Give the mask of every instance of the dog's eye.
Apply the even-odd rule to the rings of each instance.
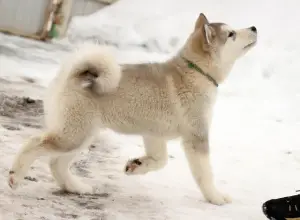
[[[230,33],[229,31],[228,37],[233,37],[235,33],[232,31]]]

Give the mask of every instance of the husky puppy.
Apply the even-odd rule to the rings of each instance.
[[[168,158],[166,144],[168,140],[180,137],[185,154],[193,177],[207,201],[214,204],[221,205],[230,202],[230,197],[222,193],[216,188],[211,167],[209,145],[209,134],[214,104],[216,100],[219,85],[226,79],[236,60],[241,57],[255,45],[257,40],[257,30],[254,26],[243,29],[235,30],[223,23],[210,23],[202,12],[195,23],[193,31],[180,51],[165,62],[119,65],[111,54],[102,46],[85,46],[73,53],[69,59],[63,63],[57,75],[49,87],[44,102],[46,126],[45,131],[41,134],[30,138],[24,145],[16,157],[9,173],[8,181],[10,188],[16,188],[18,184],[24,177],[32,163],[41,156],[47,156],[51,157],[50,165],[51,171],[59,186],[64,190],[75,193],[93,193],[93,187],[82,182],[77,177],[70,173],[69,167],[72,160],[81,149],[89,146],[93,140],[93,136],[101,129],[110,129],[119,133],[133,135],[141,135],[144,141],[145,155],[128,161],[124,168],[124,172],[128,175],[144,174],[161,169],[167,164]]]

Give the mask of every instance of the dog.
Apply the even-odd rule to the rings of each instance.
[[[124,172],[128,175],[144,174],[161,169],[167,164],[168,158],[166,144],[170,139],[181,138],[183,147],[191,172],[205,199],[212,204],[221,205],[231,202],[231,197],[219,191],[215,185],[211,166],[209,146],[209,134],[213,109],[218,90],[218,85],[224,82],[237,59],[241,57],[257,44],[257,30],[254,26],[234,31],[229,25],[222,23],[210,23],[202,12],[195,23],[194,29],[181,49],[173,56],[164,62],[127,64],[119,65],[116,60],[104,46],[86,45],[74,52],[62,65],[58,73],[49,86],[44,101],[46,129],[41,135],[31,137],[24,145],[16,156],[9,172],[8,183],[12,189],[17,188],[18,184],[24,177],[32,163],[41,156],[51,156],[50,167],[53,176],[61,188],[69,192],[82,194],[93,193],[93,187],[80,181],[78,177],[70,173],[69,165],[78,152],[91,144],[96,133],[104,129],[110,129],[118,133],[143,136],[145,155],[128,161],[124,168]]]

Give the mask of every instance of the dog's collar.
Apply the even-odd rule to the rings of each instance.
[[[211,76],[205,73],[201,68],[191,61],[182,56],[182,59],[187,63],[189,68],[194,69],[198,72],[202,74],[203,75],[217,87],[218,87],[218,84],[216,80]]]

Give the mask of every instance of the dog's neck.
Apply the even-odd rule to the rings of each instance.
[[[219,57],[213,57],[209,55],[201,56],[200,55],[189,52],[186,51],[188,50],[182,49],[175,57],[175,59],[180,60],[186,64],[187,63],[186,59],[201,69],[205,74],[209,75],[209,77],[207,78],[212,78],[218,85],[222,83],[227,77],[232,67],[232,64],[222,65],[221,64],[217,62],[218,58]]]
[[[201,74],[206,77],[208,81],[209,81],[217,87],[218,87],[218,83],[210,74],[205,72],[206,71],[203,71],[201,67],[200,67],[192,61],[188,59],[182,55],[181,54],[181,58],[186,62],[188,68],[192,69],[196,71],[200,74]]]

